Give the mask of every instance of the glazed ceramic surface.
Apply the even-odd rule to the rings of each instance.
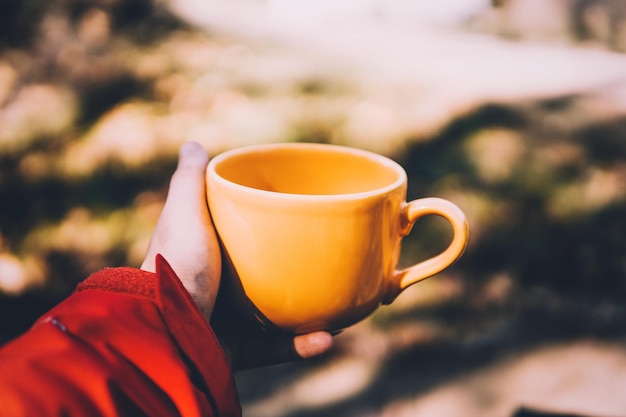
[[[212,159],[207,169],[207,197],[213,220],[224,250],[233,285],[239,292],[241,307],[265,324],[298,333],[320,330],[337,330],[355,323],[372,313],[381,303],[390,303],[403,289],[446,268],[462,254],[468,241],[469,230],[466,218],[458,207],[442,198],[425,198],[406,203],[407,176],[400,165],[385,157],[365,151],[332,145],[294,143],[251,146],[228,151]],[[451,223],[454,231],[452,242],[443,253],[403,270],[397,270],[402,237],[409,233],[418,217],[432,214],[443,216]]]

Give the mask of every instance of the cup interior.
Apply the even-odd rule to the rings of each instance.
[[[382,156],[368,152],[339,146],[310,144],[285,144],[273,146],[261,146],[250,149],[239,149],[225,153],[213,161],[213,166],[217,175],[226,180],[244,187],[279,193],[306,195],[332,195],[361,193],[373,191],[388,187],[394,187],[404,179],[404,171],[398,164]]]

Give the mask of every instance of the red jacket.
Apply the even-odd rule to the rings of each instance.
[[[132,268],[108,268],[92,275],[79,285],[73,294],[38,320],[29,331],[0,349],[0,416],[134,416],[226,416],[241,416],[241,411],[231,370],[219,343],[209,325],[166,261],[158,255],[156,274]]]

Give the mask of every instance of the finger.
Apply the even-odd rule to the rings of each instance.
[[[333,346],[333,338],[329,333],[320,331],[308,334],[295,336],[270,334],[264,334],[252,340],[248,340],[239,344],[239,347],[234,365],[234,369],[241,370],[289,362],[294,362],[319,356],[329,352]]]
[[[177,209],[186,209],[193,213],[197,213],[198,205],[205,205],[204,177],[209,158],[202,146],[195,142],[187,142],[181,146],[179,153],[179,159],[177,168],[172,177],[165,208],[170,208],[167,206],[173,206]],[[180,204],[181,201],[186,204]]]
[[[196,142],[189,142],[180,147],[178,166],[172,177],[165,203],[149,245],[147,255],[140,269],[155,272],[155,258],[157,254],[163,255],[205,316],[210,317],[219,285],[221,266],[219,246],[206,201],[205,170],[209,159],[205,150]]]
[[[295,353],[302,359],[305,359],[321,355],[328,352],[332,349],[334,340],[330,333],[320,331],[307,334],[301,335],[295,337],[293,343]]]
[[[149,245],[147,255],[140,269],[154,272],[155,268],[154,262],[156,254],[160,253],[166,257],[170,263],[178,257],[177,251],[181,248],[180,241],[187,236],[194,236],[190,231],[200,229],[203,225],[197,223],[207,222],[208,215],[205,199],[206,193],[204,186],[204,171],[208,162],[208,157],[204,149],[198,144],[194,142],[188,142],[181,146],[179,153],[179,159],[177,168],[172,177],[165,203]]]

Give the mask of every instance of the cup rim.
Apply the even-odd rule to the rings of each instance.
[[[367,150],[340,145],[318,143],[296,142],[282,142],[278,143],[247,145],[227,150],[210,159],[206,169],[206,175],[218,183],[236,190],[254,195],[277,198],[287,200],[309,200],[318,201],[357,200],[386,194],[406,184],[408,175],[402,166],[388,157]],[[388,185],[370,190],[351,193],[337,194],[308,194],[286,193],[264,190],[239,184],[220,176],[215,169],[218,164],[230,157],[254,151],[266,151],[279,148],[322,149],[332,150],[365,158],[385,166],[396,172],[398,178]]]

